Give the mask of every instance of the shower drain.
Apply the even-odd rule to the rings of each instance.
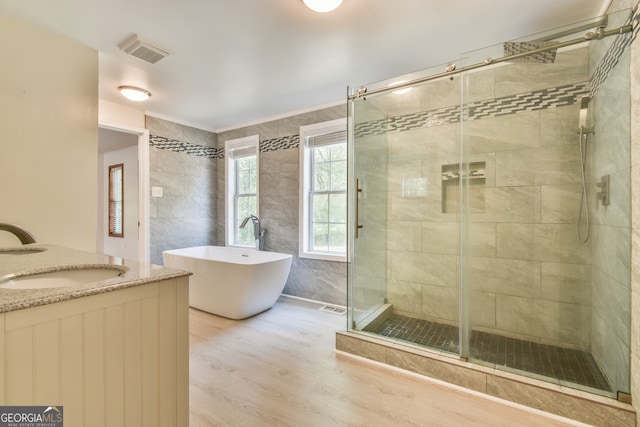
[[[319,310],[336,314],[342,315],[346,313],[346,309],[344,308],[334,306],[326,305],[320,308],[319,309]]]

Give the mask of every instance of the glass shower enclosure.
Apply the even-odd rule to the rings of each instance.
[[[630,301],[630,102],[629,73],[630,13],[626,11],[462,55],[455,61],[409,75],[349,90],[349,207],[350,213],[348,329],[484,365],[612,397],[629,391]]]

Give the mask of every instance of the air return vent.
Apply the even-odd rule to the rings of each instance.
[[[172,54],[172,52],[166,49],[160,47],[140,38],[138,35],[134,34],[119,45],[119,48],[126,53],[152,64],[156,63],[163,58]]]

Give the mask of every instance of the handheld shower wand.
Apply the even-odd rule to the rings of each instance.
[[[589,219],[589,210],[587,196],[586,178],[585,169],[587,149],[586,139],[588,134],[594,133],[593,128],[587,128],[587,122],[589,109],[590,97],[585,95],[581,100],[580,107],[578,131],[579,135],[580,165],[581,169],[581,196],[577,226],[577,234],[578,240],[582,243],[586,243],[589,237],[590,220]],[[586,229],[586,234],[582,237],[581,228],[583,210],[585,211]]]
[[[579,117],[579,121],[578,132],[582,134],[586,134],[593,133],[593,128],[587,128],[587,121],[589,109],[590,98],[589,96],[585,96],[581,98],[581,103]]]

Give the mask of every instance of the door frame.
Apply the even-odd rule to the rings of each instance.
[[[149,130],[132,126],[102,121],[98,121],[98,127],[101,128],[136,135],[138,138],[138,221],[138,260],[142,262],[150,263],[150,201],[149,190],[150,186],[149,159]]]

